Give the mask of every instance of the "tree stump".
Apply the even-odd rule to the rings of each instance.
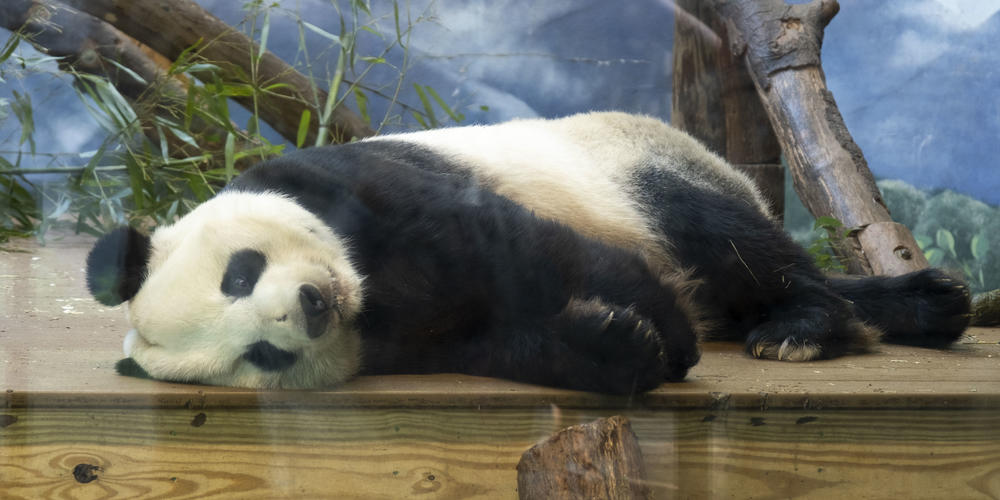
[[[644,464],[637,440],[626,417],[615,416],[564,429],[545,441],[534,446],[523,454],[517,466],[519,499],[598,499],[602,498],[625,499],[649,498],[650,492],[645,484],[646,478]]]

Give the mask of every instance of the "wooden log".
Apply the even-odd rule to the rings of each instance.
[[[784,173],[780,160],[781,150],[754,85],[741,59],[734,57],[729,50],[728,35],[725,25],[709,3],[698,0],[678,0],[676,4],[675,21],[671,122],[706,144],[709,149],[719,154],[754,180],[771,206],[773,215],[780,220],[784,210]]]
[[[13,31],[20,31],[36,49],[51,56],[60,57],[60,67],[75,74],[91,74],[107,79],[133,106],[142,121],[156,115],[174,120],[179,109],[183,109],[187,99],[187,82],[180,77],[169,75],[167,70],[171,63],[163,56],[103,21],[55,0],[10,0],[0,5],[0,26]],[[217,139],[210,143],[202,142],[197,149],[173,134],[164,134],[171,156],[181,158],[203,153],[205,149],[221,150],[227,133],[224,128],[195,116],[190,125],[192,132],[200,137]],[[153,127],[145,126],[143,131],[155,145],[161,140],[160,131]],[[243,170],[261,158],[248,157],[236,161],[236,169]],[[237,141],[237,150],[259,147],[260,143],[244,140],[241,136]]]
[[[523,454],[517,466],[519,499],[540,499],[613,498],[617,499],[648,498],[650,494],[646,482],[646,475],[642,455],[628,419],[620,415],[564,429],[547,440],[532,447]]]
[[[197,54],[200,60],[213,63],[221,68],[220,78],[227,81],[241,81],[248,75],[256,75],[255,85],[272,86],[270,91],[259,93],[255,103],[252,97],[235,98],[247,109],[254,110],[284,138],[295,144],[302,111],[311,110],[312,123],[306,138],[306,144],[314,144],[319,126],[318,119],[327,96],[326,92],[315,87],[309,79],[269,51],[262,54],[255,68],[251,55],[259,52],[260,48],[248,37],[220,20],[191,0],[150,0],[139,2],[131,0],[64,0],[67,4],[104,20],[167,57],[174,60],[189,48],[200,42]],[[335,107],[329,125],[334,143],[375,135],[373,131],[365,121],[344,105]],[[273,87],[276,83],[284,86]]]
[[[36,49],[51,56],[63,58],[60,63],[64,68],[69,67],[77,71],[104,77],[126,97],[137,99],[152,83],[164,79],[169,62],[148,48],[103,21],[53,0],[6,0],[0,7],[0,26],[12,31],[20,31]],[[171,98],[183,101],[185,91],[182,83],[177,81],[164,81],[163,91]],[[140,81],[108,62],[114,61],[129,69],[145,81]]]
[[[757,0],[753,1],[711,0],[717,11],[724,18],[730,35],[730,49],[733,55],[744,59],[788,161],[796,190],[814,216],[831,215],[854,230],[840,248],[849,272],[857,274],[899,274],[926,268],[928,264],[911,234],[904,226],[891,226],[892,220],[860,149],[854,142],[826,85],[820,62],[823,30],[840,8],[836,0],[816,0],[807,4],[788,5],[782,0]]]

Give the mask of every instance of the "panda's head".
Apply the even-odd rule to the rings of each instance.
[[[360,360],[360,339],[352,323],[361,306],[361,279],[349,261],[345,245],[320,219],[287,197],[276,194],[227,191],[206,202],[172,225],[160,227],[149,237],[131,228],[122,228],[105,235],[90,252],[87,263],[87,282],[93,296],[103,304],[114,305],[127,301],[132,328],[123,342],[126,359],[119,363],[119,370],[140,373],[162,380],[258,388],[309,388],[333,385],[356,374]]]

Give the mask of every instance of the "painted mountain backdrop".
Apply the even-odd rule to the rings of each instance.
[[[877,177],[901,179],[922,188],[949,188],[994,205],[1000,204],[1000,175],[996,174],[1000,152],[1000,18],[1000,0],[909,0],[900,3],[881,0],[840,0],[841,11],[827,29],[823,55],[826,75],[846,121]],[[400,101],[419,108],[421,102],[412,84],[428,85],[465,117],[463,123],[493,122],[524,116],[556,116],[593,109],[618,109],[669,118],[673,7],[672,0],[550,0],[542,3],[525,0],[411,0],[408,19],[418,22],[409,41],[410,57]],[[16,159],[21,128],[9,108],[15,90],[32,96],[39,153],[68,153],[96,150],[103,134],[74,93],[67,77],[60,82],[45,74],[15,78],[12,71],[0,86],[0,136],[0,150],[6,159]],[[284,0],[272,12],[268,48],[301,68],[305,64],[298,37],[303,33],[310,57],[328,56],[311,64],[312,72],[325,82],[335,66],[330,39],[302,26],[301,19],[332,34],[338,32],[337,13],[328,0]],[[358,39],[360,49],[376,47],[393,34],[392,2],[372,1],[375,32]],[[198,0],[224,20],[248,30],[243,3],[229,0]],[[21,154],[20,165],[76,165],[87,160],[72,156],[31,157]],[[400,118],[388,130],[418,127],[412,116],[395,108]],[[373,95],[368,105],[372,117],[384,117],[386,101]],[[395,64],[401,59],[397,50],[385,56]],[[964,15],[962,8],[976,10],[977,16]],[[378,82],[378,67],[368,78]]]

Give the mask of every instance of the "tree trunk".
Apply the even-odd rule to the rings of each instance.
[[[308,78],[270,52],[265,52],[261,57],[257,68],[253,68],[252,54],[258,53],[259,47],[248,37],[220,20],[191,0],[63,0],[68,4],[110,23],[129,35],[172,60],[176,60],[185,50],[202,41],[197,50],[199,59],[219,66],[222,70],[220,76],[224,81],[243,81],[250,75],[256,75],[255,85],[261,87],[284,84],[265,93],[259,93],[256,110],[262,120],[269,124],[286,139],[295,143],[302,113],[307,109],[311,111],[311,123],[305,143],[311,144],[315,142],[322,107],[327,97],[326,92],[315,87]],[[333,110],[329,125],[333,142],[343,143],[355,138],[371,136],[374,132],[363,119],[344,106],[339,106]],[[235,99],[251,111],[255,110],[253,98],[243,97]]]
[[[675,20],[672,107],[671,120],[673,125],[688,132],[753,179],[771,205],[773,215],[780,220],[784,210],[784,171],[780,161],[781,150],[760,99],[741,59],[734,57],[728,49],[728,35],[725,26],[710,4],[701,0],[676,0]]]
[[[643,460],[637,440],[626,417],[614,416],[589,423],[570,427],[561,431],[543,442],[532,447],[523,454],[517,466],[519,497],[523,499],[553,499],[610,498],[619,499],[648,498],[650,493],[645,483],[646,478]]]
[[[789,164],[796,190],[814,216],[831,215],[853,230],[841,246],[849,272],[860,274],[879,274],[896,275],[925,268],[928,264],[908,229],[892,220],[860,149],[849,134],[831,93],[827,90],[820,62],[820,51],[824,28],[840,8],[836,0],[815,0],[808,4],[787,5],[783,0],[710,0],[725,21],[730,35],[730,49],[734,56],[743,58],[770,119]]]

